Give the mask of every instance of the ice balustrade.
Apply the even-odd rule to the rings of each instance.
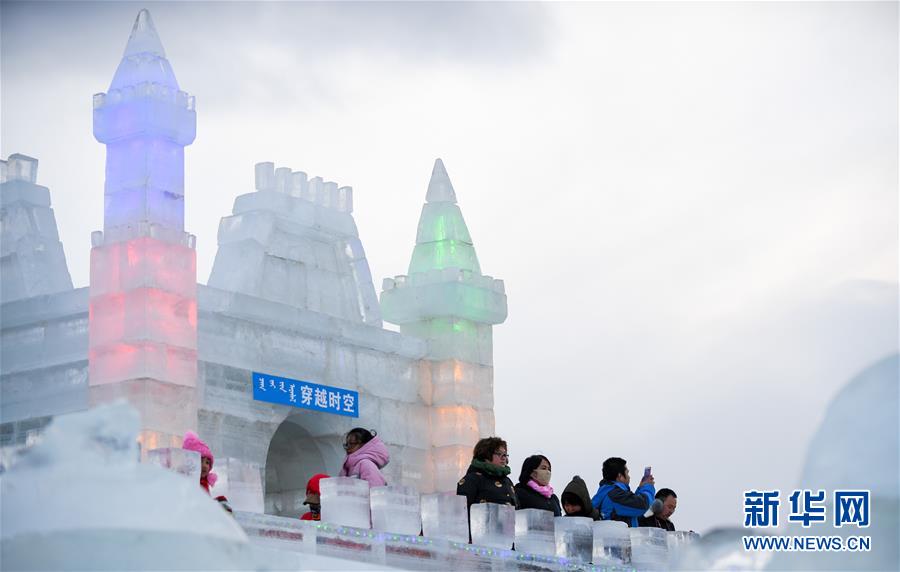
[[[523,509],[515,512],[515,545],[517,550],[525,552],[550,556],[556,555],[556,546],[554,538],[554,516],[552,512],[538,509]]]
[[[606,563],[620,565],[627,565],[631,563],[631,540],[629,534],[629,528],[626,523],[618,521],[598,521],[593,524],[593,563]]]
[[[631,544],[631,565],[638,570],[657,570],[666,569],[668,564],[668,546],[667,531],[653,527],[629,528]]]
[[[540,572],[610,571],[631,569],[607,564],[594,565],[560,557],[531,554],[509,549],[500,549],[427,536],[409,535],[336,525],[325,522],[302,521],[297,519],[236,511],[234,515],[252,542],[272,548],[332,557],[411,570],[498,570]]]
[[[371,526],[370,493],[368,481],[349,477],[331,477],[320,482],[322,512],[321,517],[323,521],[345,526],[367,529]]]
[[[404,486],[384,486],[371,489],[370,494],[372,520],[373,528],[380,531],[416,535],[421,531],[422,525],[419,496],[415,488]]]
[[[699,538],[698,534],[692,531],[666,531],[669,569],[677,569],[684,554],[685,548]]]
[[[421,496],[421,512],[424,537],[446,538],[456,542],[467,542],[469,534],[466,498],[452,493],[435,493]]]
[[[481,503],[470,506],[470,527],[473,544],[494,548],[507,549],[512,547],[515,537],[515,507],[510,505],[491,503]]]
[[[579,517],[562,516],[554,518],[555,543],[556,555],[576,561],[588,563],[592,561],[593,551],[593,533],[592,529],[593,519],[586,517]]]
[[[697,534],[684,532],[671,533],[653,528],[629,529],[625,523],[613,521],[594,522],[582,517],[554,517],[550,512],[531,509],[516,511],[511,506],[484,503],[471,506],[473,541],[469,544],[465,497],[446,493],[427,494],[419,497],[414,488],[395,486],[370,488],[366,481],[354,478],[335,477],[322,481],[322,521],[316,522],[236,510],[235,516],[252,541],[269,547],[417,570],[457,570],[488,569],[546,571],[568,570],[669,569],[667,546],[683,547],[697,538]],[[636,546],[637,562],[632,562],[631,543]],[[422,524],[421,533],[415,528],[418,521]]]
[[[196,480],[199,484],[201,469],[201,460],[198,452],[179,448],[167,447],[148,450],[146,459],[148,463],[157,465],[183,475],[189,479]]]

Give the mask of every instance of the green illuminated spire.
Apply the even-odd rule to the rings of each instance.
[[[409,267],[408,274],[412,274],[447,268],[457,268],[481,274],[480,268],[471,237],[456,201],[455,192],[443,164],[439,157],[435,162],[418,226],[416,242]]]

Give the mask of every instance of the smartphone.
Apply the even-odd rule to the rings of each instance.
[[[646,466],[644,470],[644,477],[642,478],[646,479],[651,476],[651,468],[650,466]]]

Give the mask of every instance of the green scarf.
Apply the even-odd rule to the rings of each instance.
[[[498,466],[488,462],[476,459],[473,459],[471,465],[477,469],[496,477],[506,477],[510,474],[511,470],[509,466]]]

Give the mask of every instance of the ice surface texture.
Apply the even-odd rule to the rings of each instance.
[[[152,449],[147,452],[147,462],[170,470],[176,473],[183,475],[193,482],[200,483],[201,463],[199,452],[178,448],[162,448]]]
[[[2,479],[3,539],[29,534],[63,534],[69,531],[106,529],[172,531],[194,536],[212,536],[240,542],[246,538],[243,532],[201,488],[199,483],[152,465],[138,463],[137,437],[139,422],[137,411],[121,401],[84,412],[56,417],[42,438]]]
[[[95,94],[93,114],[95,139],[106,145],[104,231],[92,235],[89,340],[89,379],[91,402],[99,403],[125,396],[140,409],[142,424],[140,439],[145,449],[177,444],[181,434],[197,425],[197,339],[196,252],[193,238],[184,232],[184,147],[192,143],[197,129],[193,97],[180,90],[147,10],[140,10],[124,53],[107,94]]]
[[[631,561],[631,541],[627,524],[619,521],[598,521],[593,523],[593,563],[629,564]]]
[[[554,518],[556,555],[583,563],[591,562],[593,554],[593,542],[592,519],[585,517],[577,517],[562,516]]]
[[[510,505],[504,505],[493,503],[481,503],[470,506],[470,524],[473,544],[502,549],[511,549],[515,538],[515,508]]]
[[[423,534],[427,537],[442,538],[458,542],[468,542],[469,532],[466,502],[466,497],[450,493],[423,494],[420,499],[423,530]]]
[[[239,196],[235,201],[233,215],[222,219],[218,235],[219,247],[209,281],[210,286],[254,296],[325,314],[348,321],[381,327],[380,311],[368,263],[352,215],[352,189],[315,177],[307,180],[307,174],[282,167],[275,170],[274,163],[258,163],[256,167],[256,192]]]
[[[523,509],[515,512],[515,545],[517,551],[550,556],[556,554],[556,543],[554,537],[554,516],[552,512],[538,509]]]
[[[380,531],[404,534],[416,535],[421,531],[422,525],[419,493],[413,487],[395,486],[383,486],[371,489],[370,494],[373,528]]]
[[[361,479],[346,477],[332,477],[320,481],[321,499],[321,515],[322,521],[340,525],[367,529],[371,527],[370,498],[369,482]]]
[[[0,261],[0,303],[47,294],[72,290],[73,286],[58,233],[58,229],[53,210],[50,206],[49,190],[45,187],[36,185],[38,160],[18,153],[0,162],[3,174],[0,180]]]

